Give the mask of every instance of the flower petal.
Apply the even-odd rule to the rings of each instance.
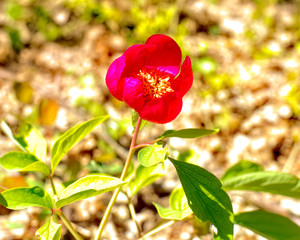
[[[125,60],[125,68],[122,76],[125,77],[131,77],[135,75],[140,71],[138,70],[144,69],[146,66],[145,62],[146,62],[147,57],[152,54],[152,53],[155,49],[155,46],[151,45],[142,44],[138,44],[130,47],[124,52]]]
[[[171,84],[173,89],[177,92],[180,92],[181,96],[183,97],[188,91],[191,87],[193,83],[193,75],[190,57],[188,56],[187,55],[182,65],[180,73],[177,78],[174,79]]]
[[[182,99],[179,94],[172,93],[174,94],[168,94],[161,98],[152,100],[146,103],[142,111],[138,112],[141,118],[148,121],[162,124],[167,123],[175,119],[179,114],[182,108]]]
[[[122,56],[114,60],[112,64],[110,66],[107,72],[106,77],[106,84],[111,94],[116,98],[121,101],[122,101],[122,99],[124,83],[121,79],[122,74],[125,67],[125,57],[123,54]]]
[[[127,105],[134,109],[135,111],[140,112],[143,108],[145,104],[144,93],[142,84],[138,79],[130,77],[131,78],[125,78],[124,90],[123,94],[123,98]]]
[[[156,46],[155,50],[151,52],[152,53],[147,56],[146,63],[147,67],[156,67],[161,70],[163,70],[167,72],[173,74],[171,75],[176,76],[179,72],[182,59],[182,54],[180,49],[177,43],[171,38],[165,35],[159,34],[155,34],[157,35],[153,35],[147,40],[145,45],[154,45]]]

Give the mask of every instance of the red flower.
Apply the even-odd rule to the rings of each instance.
[[[122,56],[116,59],[109,68],[106,77],[106,84],[111,94],[119,100],[125,102],[137,112],[138,112],[141,118],[151,122],[164,124],[173,120],[178,116],[182,108],[182,99],[192,85],[193,77],[190,58],[187,55],[181,67],[182,56],[180,48],[172,38],[159,34],[153,35],[147,40],[145,44],[134,45],[127,49]]]

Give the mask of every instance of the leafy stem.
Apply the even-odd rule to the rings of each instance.
[[[138,134],[142,120],[139,116],[136,126],[132,139],[128,154],[127,159],[124,166],[120,179],[123,181],[124,180],[130,165],[130,163],[135,151],[135,147]],[[121,189],[121,187],[120,187],[116,189],[109,203],[102,219],[99,226],[97,233],[95,237],[95,240],[100,240],[102,234],[106,223],[108,219],[113,206]]]

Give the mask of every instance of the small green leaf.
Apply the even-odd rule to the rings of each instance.
[[[153,143],[155,144],[146,147],[142,149],[138,152],[138,159],[141,164],[142,165],[146,167],[150,167],[162,162],[166,159],[168,152],[167,148],[164,148],[161,143]]]
[[[189,205],[196,217],[203,221],[211,221],[213,225],[217,228],[218,232],[215,236],[215,239],[229,240],[233,238],[233,221],[232,205],[230,199],[226,193],[222,188],[221,182],[212,174],[206,170],[196,165],[184,162],[182,162],[169,158],[175,167],[188,201]]]
[[[193,211],[188,207],[184,209],[178,210],[169,208],[165,208],[160,205],[156,203],[153,203],[156,208],[158,213],[160,217],[164,219],[175,220],[182,220],[184,219],[193,213]]]
[[[209,129],[203,129],[193,128],[189,128],[189,129],[173,130],[168,130],[163,133],[159,138],[160,139],[169,138],[169,137],[188,138],[197,138],[213,134],[217,133],[220,130],[216,129],[213,130]]]
[[[26,148],[28,152],[34,154],[40,161],[44,162],[46,161],[47,149],[47,143],[45,139],[37,129],[28,124],[27,123],[26,130],[23,131],[22,135],[23,141],[28,145],[24,148]]]
[[[262,171],[264,170],[262,166],[262,165],[254,163],[250,161],[243,160],[229,168],[222,177],[221,180],[223,181],[236,176],[245,174],[246,173]]]
[[[151,167],[145,167],[141,165],[140,164],[136,170],[136,171],[134,180],[130,181],[129,185],[129,189],[131,193],[131,197],[132,196],[140,191],[139,190],[151,184],[156,180],[164,175],[165,175],[166,171],[163,168],[161,164],[156,165]]]
[[[47,176],[50,174],[50,170],[48,166],[43,162],[39,161],[35,156],[29,153],[17,152],[10,152],[0,157],[0,165],[9,171],[18,171],[22,172],[29,171],[35,171],[40,172]]]
[[[169,199],[170,205],[171,208],[165,208],[156,203],[153,203],[157,210],[160,217],[164,219],[175,220],[182,220],[184,219],[193,213],[188,204],[184,191],[182,187],[178,188],[175,188],[172,192]]]
[[[170,195],[169,202],[172,209],[180,210],[187,209],[185,208],[189,207],[185,193],[182,187],[178,187],[173,190]]]
[[[0,195],[0,204],[5,207],[9,209],[17,210],[22,209],[29,207],[35,206],[50,209],[52,209],[52,201],[48,193],[41,188],[37,186],[36,187],[28,188],[16,188],[3,191]]]
[[[268,239],[273,240],[298,240],[300,235],[300,227],[289,219],[283,216],[273,213],[260,210],[255,211],[240,213],[235,215],[235,223],[247,228],[260,235]]]
[[[295,176],[287,173],[275,172],[264,172],[258,171],[260,172],[252,172],[225,179],[223,182],[223,188],[226,190],[239,190],[256,191],[260,191],[292,197],[300,199],[300,180]]]
[[[60,195],[60,197],[56,204],[56,207],[59,208],[71,203],[77,201],[98,195],[102,193],[110,191],[115,189],[125,184],[126,183],[117,178],[105,175],[97,174],[99,175],[89,175],[82,178],[69,185],[66,189],[64,189]]]
[[[53,221],[53,217],[50,217],[44,225],[43,225],[37,230],[36,235],[38,235],[40,236],[40,240],[60,240],[61,236],[61,224],[58,224]]]
[[[51,163],[52,173],[54,173],[56,167],[64,155],[76,144],[89,133],[97,126],[108,118],[108,116],[100,116],[102,117],[95,118],[91,120],[81,123],[73,127],[66,132],[57,139],[53,146],[51,159]]]
[[[27,152],[26,147],[25,149],[24,143],[20,141],[16,138],[14,136],[10,128],[4,120],[2,120],[1,123],[1,128],[4,133],[22,150],[25,152]]]

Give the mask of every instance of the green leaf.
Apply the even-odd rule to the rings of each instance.
[[[39,160],[44,162],[46,161],[47,149],[47,143],[45,139],[37,129],[28,124],[26,126],[26,130],[23,130],[22,137],[23,141],[27,144],[26,145],[25,147],[28,152],[34,154]]]
[[[262,166],[262,165],[254,163],[250,161],[243,160],[229,168],[224,174],[221,179],[222,181],[227,180],[233,177],[235,177],[239,175],[242,175],[246,173],[262,171],[264,170]]]
[[[50,174],[50,170],[48,166],[43,162],[39,161],[35,156],[29,153],[17,152],[10,152],[0,157],[0,165],[9,171],[20,171],[18,172],[35,171],[40,172],[47,176],[51,175]]]
[[[213,130],[209,129],[203,129],[193,128],[189,128],[189,129],[173,130],[168,130],[163,133],[159,138],[160,139],[169,138],[169,137],[188,138],[197,138],[213,134],[217,133],[220,130],[216,129]]]
[[[59,208],[71,203],[77,201],[98,195],[102,193],[110,191],[115,189],[125,184],[126,183],[117,178],[113,177],[99,174],[100,175],[89,175],[82,178],[69,185],[66,189],[64,189],[60,195],[59,199],[56,204],[56,207]]]
[[[52,202],[51,198],[48,193],[41,188],[37,186],[36,187],[28,188],[16,188],[3,191],[0,195],[0,204],[5,207],[9,209],[17,210],[22,209],[29,207],[35,206],[50,209],[52,209]]]
[[[170,205],[171,208],[165,208],[156,203],[153,203],[157,210],[160,217],[164,219],[175,220],[182,220],[184,219],[193,213],[188,204],[184,191],[182,187],[178,188],[175,188],[172,192],[169,199]]]
[[[60,240],[61,236],[61,224],[58,224],[53,221],[53,217],[50,217],[44,225],[43,225],[37,230],[36,235],[39,235],[41,240]]]
[[[160,217],[164,219],[175,220],[182,220],[184,219],[193,213],[193,211],[188,207],[184,209],[178,210],[169,208],[165,208],[160,205],[156,203],[153,203],[156,208],[158,213]]]
[[[146,147],[142,149],[138,152],[138,159],[141,164],[142,165],[146,167],[150,167],[162,162],[166,159],[168,152],[167,148],[162,147],[162,143],[153,143],[155,144]]]
[[[173,190],[170,195],[169,202],[172,209],[180,210],[185,209],[188,207],[189,207],[185,193],[182,187],[178,187]]]
[[[64,155],[77,143],[89,133],[97,126],[108,118],[108,116],[100,116],[102,117],[95,118],[91,120],[81,123],[73,127],[66,132],[57,139],[53,146],[51,159],[51,163],[52,173],[54,173],[56,167]]]
[[[256,191],[260,191],[292,197],[300,199],[300,180],[295,176],[287,173],[275,172],[264,172],[258,171],[260,172],[252,172],[241,175],[235,176],[237,177],[232,177],[223,181],[223,188],[226,190],[239,190]]]
[[[25,149],[24,143],[23,143],[16,138],[14,136],[10,128],[4,120],[2,120],[1,123],[1,128],[4,133],[22,150],[25,152],[27,152],[26,147]]]
[[[131,193],[131,197],[132,196],[140,191],[139,190],[151,184],[156,180],[164,175],[165,175],[166,171],[163,168],[161,164],[156,165],[151,167],[145,167],[141,165],[140,164],[136,170],[136,171],[134,180],[130,181],[129,185],[129,189]]]
[[[226,193],[222,188],[221,182],[212,174],[206,170],[198,166],[189,163],[177,161],[177,160],[169,158],[175,167],[188,201],[189,206],[193,211],[196,217],[203,221],[211,221],[213,225],[217,228],[218,232],[215,237],[215,239],[221,239],[225,240],[233,238],[233,220],[232,205],[230,199]]]
[[[235,215],[235,223],[247,228],[260,235],[268,239],[273,240],[298,240],[300,235],[300,227],[288,218],[277,214],[260,210],[255,211],[240,213]]]

